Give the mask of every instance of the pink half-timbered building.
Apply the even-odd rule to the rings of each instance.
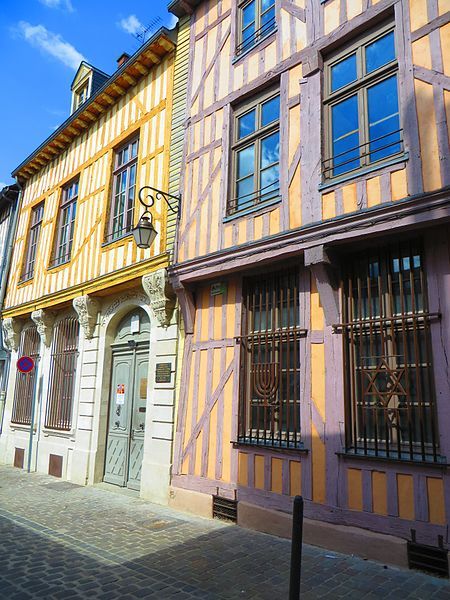
[[[450,506],[450,371],[450,190],[449,143],[450,97],[450,2],[441,0],[174,0],[168,7],[178,17],[190,16],[190,47],[181,213],[175,264],[170,270],[184,316],[185,340],[171,494],[171,503],[208,515],[217,497],[227,499],[241,524],[267,531],[288,534],[293,495],[302,494],[306,502],[307,540],[402,564],[407,560],[407,541],[447,549]]]

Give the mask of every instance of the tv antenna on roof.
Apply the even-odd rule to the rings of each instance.
[[[158,17],[153,18],[147,26],[142,26],[141,30],[134,34],[134,36],[142,45],[147,41],[149,34],[156,30],[157,27],[161,25],[162,21],[161,17],[157,16]]]

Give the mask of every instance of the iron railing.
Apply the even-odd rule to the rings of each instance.
[[[244,38],[241,43],[237,45],[236,50],[236,56],[239,56],[256,44],[263,38],[270,33],[275,30],[276,26],[276,16],[268,20],[257,30]]]
[[[61,254],[59,254],[51,259],[49,266],[51,268],[58,266],[60,266],[69,262],[70,262],[71,254],[71,248],[67,253]]]
[[[132,232],[133,226],[134,225],[130,224],[120,228],[116,228],[105,236],[105,243],[107,243],[115,241],[122,238],[123,237]]]
[[[14,396],[11,420],[12,424],[31,425],[31,408],[35,386],[36,368],[29,373],[25,374],[17,370],[15,385]],[[40,356],[40,337],[36,327],[32,326],[22,330],[18,356],[30,356],[37,363]]]
[[[74,317],[67,317],[55,325],[51,356],[50,379],[45,424],[45,428],[60,430],[70,430],[72,423],[72,413],[77,360],[78,354],[79,321]]]
[[[404,151],[404,143],[402,135],[403,129],[399,129],[370,140],[340,153],[327,158],[322,161],[322,170],[323,176],[327,179],[340,176],[362,167],[361,160],[368,157],[368,166],[373,163],[383,160]],[[398,138],[389,143],[377,147],[376,143],[388,137],[398,134]],[[378,159],[372,159],[372,156],[380,152],[388,149],[393,147],[393,151]],[[346,165],[350,165],[358,161],[358,165],[337,173],[335,171]]]
[[[244,195],[231,199],[228,204],[227,211],[227,215],[229,216],[242,211],[246,210],[255,206],[262,205],[266,202],[280,197],[279,180],[277,180],[259,189]],[[242,199],[246,199],[243,202]]]
[[[435,399],[430,327],[433,319],[439,318],[438,314],[428,312],[423,256],[419,243],[407,243],[376,252],[372,251],[362,255],[353,261],[342,283],[344,315],[344,322],[334,327],[343,333],[346,398],[346,452],[377,457],[438,462],[440,458],[435,415]]]
[[[300,432],[300,340],[307,332],[299,326],[299,291],[297,270],[285,270],[268,276],[248,279],[244,287],[244,304],[243,325],[245,334],[237,338],[241,349],[241,380],[238,443],[297,448],[301,447]]]

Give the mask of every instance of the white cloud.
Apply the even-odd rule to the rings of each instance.
[[[40,3],[48,7],[49,8],[58,8],[67,10],[69,12],[74,12],[74,8],[72,4],[71,0],[39,0]]]
[[[166,25],[168,29],[173,29],[176,25],[178,21],[178,19],[175,15],[171,14],[168,15],[167,23]]]
[[[75,70],[77,69],[80,63],[84,58],[82,54],[76,50],[74,46],[67,42],[59,35],[48,30],[42,25],[33,25],[22,20],[18,25],[18,31],[22,38],[35,47],[57,59],[65,65]]]
[[[139,20],[133,13],[127,17],[120,20],[118,26],[123,29],[126,33],[133,34],[133,35],[137,33],[142,31],[144,28],[143,24]]]
[[[0,182],[0,190],[7,186],[7,185],[9,185],[4,182]]]

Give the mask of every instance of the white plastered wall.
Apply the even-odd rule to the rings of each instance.
[[[55,454],[63,457],[62,477],[80,485],[93,484],[102,481],[105,457],[111,372],[111,345],[118,325],[124,316],[135,308],[140,307],[149,315],[151,326],[150,335],[146,422],[141,485],[141,497],[163,504],[167,504],[172,462],[174,427],[174,413],[178,342],[178,310],[174,310],[169,327],[162,327],[156,318],[143,291],[137,290],[105,299],[99,311],[93,337],[88,340],[80,326],[79,352],[75,385],[72,427],[71,432],[57,432],[48,430],[44,427],[50,368],[51,348],[41,343],[41,357],[38,374],[37,400],[35,419],[35,434],[33,438],[32,469],[48,474],[49,454]],[[13,351],[7,393],[3,433],[0,439],[0,462],[13,465],[16,446],[25,449],[24,467],[27,463],[29,427],[12,425],[11,420],[18,353]],[[155,383],[156,363],[171,363],[171,383]],[[62,313],[57,316],[56,321],[66,315]]]

